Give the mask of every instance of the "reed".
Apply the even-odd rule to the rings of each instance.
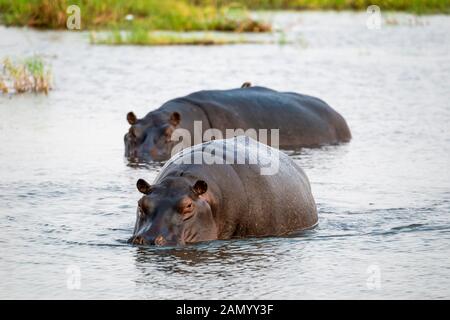
[[[18,94],[27,92],[44,93],[47,95],[51,87],[51,81],[52,77],[50,68],[46,65],[40,56],[33,56],[27,58],[20,62],[14,62],[9,58],[5,58],[2,62],[2,71],[0,77],[0,89],[4,94],[9,93],[14,93]]]

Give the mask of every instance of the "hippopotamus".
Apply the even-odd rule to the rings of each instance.
[[[319,147],[323,145],[347,142],[351,139],[351,134],[346,122],[342,116],[323,101],[315,97],[292,92],[280,92],[265,87],[253,86],[247,82],[240,88],[228,90],[210,90],[195,92],[186,96],[170,100],[157,109],[148,113],[145,117],[140,119],[132,112],[127,113],[127,120],[131,126],[124,138],[125,146],[125,156],[131,161],[166,161],[179,150],[171,151],[178,142],[172,136],[176,129],[183,128],[195,136],[195,122],[199,121],[202,125],[201,130],[215,129],[222,133],[224,138],[227,129],[257,130],[264,129],[279,129],[279,141],[277,146],[281,149],[296,150],[303,147]],[[208,140],[203,137],[200,141],[191,139],[185,142],[187,147]]]
[[[128,243],[140,245],[167,245],[174,246],[213,240],[223,240],[235,238],[273,236],[285,235],[312,228],[318,224],[317,210],[307,175],[288,155],[276,149],[245,136],[233,137],[235,138],[208,141],[182,150],[165,163],[152,185],[142,179],[137,180],[137,188],[143,195],[138,202],[134,232]],[[269,165],[277,170],[263,172]],[[213,161],[205,159],[215,153]],[[192,159],[204,159],[200,162],[192,161]],[[242,161],[235,161],[240,155]]]

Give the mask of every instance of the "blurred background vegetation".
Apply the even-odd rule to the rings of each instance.
[[[382,10],[395,11],[405,11],[417,13],[449,13],[450,0],[233,0],[198,0],[189,2],[201,5],[215,4],[219,6],[228,5],[231,3],[239,3],[244,5],[248,8],[254,10],[342,10],[364,10],[371,5],[378,5]]]
[[[132,29],[188,31],[200,30],[265,32],[271,29],[269,24],[254,19],[248,10],[365,10],[369,5],[376,4],[384,11],[405,11],[419,14],[430,13],[450,13],[450,0],[245,0],[134,0],[129,1],[121,0],[0,0],[0,23],[13,26],[28,26],[37,28],[56,29],[65,29],[67,16],[66,10],[69,5],[76,4],[81,8],[82,29],[96,30],[101,29]]]
[[[256,43],[256,40],[249,40],[238,32],[264,32],[273,31],[270,22],[259,20],[258,15],[252,14],[253,10],[354,10],[365,11],[369,5],[376,4],[381,8],[382,12],[397,11],[419,14],[450,13],[450,0],[0,0],[0,23],[9,26],[24,26],[42,29],[65,29],[68,16],[67,8],[72,5],[78,5],[81,10],[81,30],[90,30],[90,43],[95,44],[118,45],[213,45],[247,43]],[[0,93],[42,92],[46,94],[52,89],[52,75],[50,66],[46,64],[42,57],[33,55],[22,59],[6,57],[0,61]],[[396,24],[396,19],[387,17],[386,24]],[[286,41],[282,32],[278,41],[281,45]],[[226,31],[235,33],[219,34],[211,31]],[[207,31],[194,33],[184,33],[184,31]]]

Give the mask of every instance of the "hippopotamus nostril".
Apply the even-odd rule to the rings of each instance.
[[[158,235],[160,236],[156,237],[154,241],[155,245],[162,246],[166,244],[166,242],[165,238],[161,235]]]
[[[148,239],[143,236],[133,236],[135,237],[131,237],[127,242],[134,245],[164,245],[166,244],[166,240],[161,236],[159,236],[155,239]]]
[[[142,245],[146,244],[146,241],[144,237],[140,236],[135,236],[137,237],[132,238],[130,242],[135,245]]]

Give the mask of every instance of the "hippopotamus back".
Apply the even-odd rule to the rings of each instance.
[[[180,99],[188,104],[198,106],[207,116],[210,128],[216,128],[224,132],[230,128],[241,128],[245,130],[251,128],[258,129],[280,129],[280,148],[310,147],[349,141],[351,137],[350,131],[343,117],[322,100],[314,97],[292,92],[280,92],[263,87],[256,86],[254,87],[242,88],[227,90],[210,90],[196,92]]]

